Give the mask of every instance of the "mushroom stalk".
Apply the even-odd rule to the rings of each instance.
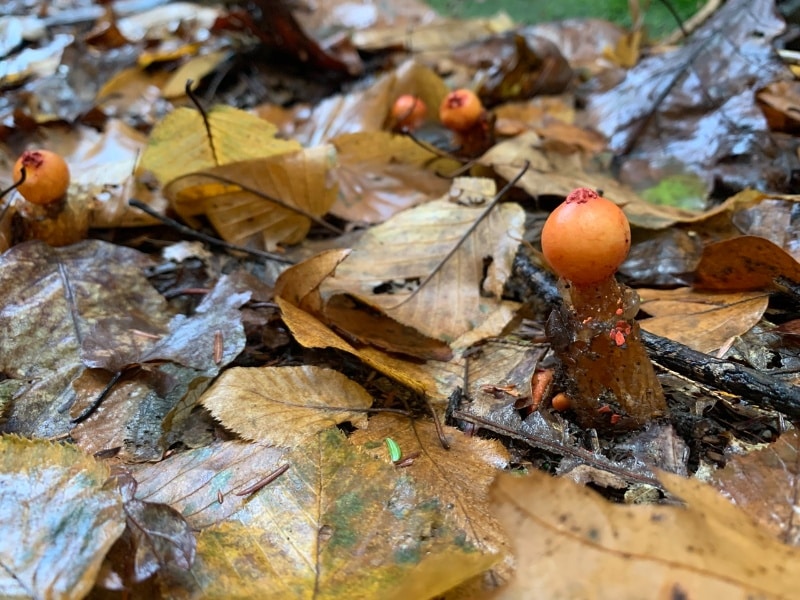
[[[584,187],[572,192],[548,219],[542,233],[543,253],[553,269],[560,275],[560,286],[564,303],[551,314],[547,328],[555,352],[561,363],[560,384],[571,400],[571,407],[580,426],[616,432],[641,428],[645,424],[666,415],[667,409],[663,392],[640,337],[639,325],[634,319],[639,307],[638,294],[615,280],[614,273],[626,256],[630,245],[630,228],[622,211],[612,202]]]

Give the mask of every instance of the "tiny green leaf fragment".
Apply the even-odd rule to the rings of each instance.
[[[396,463],[402,459],[402,453],[399,444],[391,438],[387,438],[384,439],[391,460]]]

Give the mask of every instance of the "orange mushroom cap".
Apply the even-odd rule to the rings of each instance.
[[[551,213],[544,226],[541,238],[542,250],[546,260],[559,276],[578,285],[589,285],[604,280],[614,274],[629,252],[631,238],[629,222],[621,209],[611,201],[586,188],[578,188],[570,193],[564,202]]]

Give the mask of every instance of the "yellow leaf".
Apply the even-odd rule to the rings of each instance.
[[[417,484],[410,475],[350,444],[337,429],[329,429],[312,438],[307,444],[287,455],[288,470],[273,482],[250,496],[248,502],[229,520],[199,534],[196,562],[189,573],[177,573],[166,596],[185,594],[189,597],[224,598],[304,599],[345,598],[352,600],[390,598],[422,600],[438,595],[449,587],[479,574],[497,559],[492,553],[483,552],[467,539],[468,532],[446,519],[451,508],[437,499],[438,491],[425,484]],[[440,573],[446,563],[448,574]]]
[[[201,399],[201,403],[225,426],[247,439],[263,441],[275,446],[290,448],[297,447],[308,436],[345,421],[351,421],[359,427],[366,427],[366,409],[372,405],[372,397],[360,386],[335,370],[306,365],[298,367],[233,368],[223,373]]]
[[[178,108],[153,128],[147,147],[141,158],[141,168],[151,171],[163,185],[183,175],[233,162],[266,157],[300,149],[298,142],[276,139],[277,128],[270,123],[244,111],[224,105],[218,105],[208,111],[208,132],[200,111],[188,108]]]
[[[229,242],[250,247],[260,247],[272,250],[280,243],[293,244],[304,240],[312,222],[320,222],[320,217],[329,211],[337,196],[337,187],[330,182],[329,171],[336,158],[332,146],[320,146],[315,148],[272,157],[232,163],[184,176],[172,181],[164,190],[178,213],[186,220],[200,214],[206,215],[222,238]]]

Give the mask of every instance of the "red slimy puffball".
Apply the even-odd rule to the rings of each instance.
[[[541,239],[543,253],[548,263],[559,276],[578,285],[590,285],[612,276],[626,257],[630,248],[630,226],[622,210],[611,201],[586,188],[578,188],[570,193],[564,202],[551,213],[543,227]]]
[[[439,113],[440,120],[444,126],[457,132],[463,132],[468,130],[475,126],[479,121],[484,109],[483,105],[477,95],[473,92],[467,89],[458,89],[449,93],[443,100],[440,106]]]
[[[55,202],[64,196],[69,185],[70,177],[68,166],[61,156],[53,152],[39,149],[41,150],[27,150],[19,157],[14,166],[13,173],[14,181],[19,181],[21,177],[22,166],[26,169],[25,181],[16,188],[28,202],[39,205],[45,205]]]
[[[427,114],[427,106],[421,99],[413,95],[405,94],[398,97],[392,107],[392,117],[397,128],[413,130],[419,128],[425,121]]]

